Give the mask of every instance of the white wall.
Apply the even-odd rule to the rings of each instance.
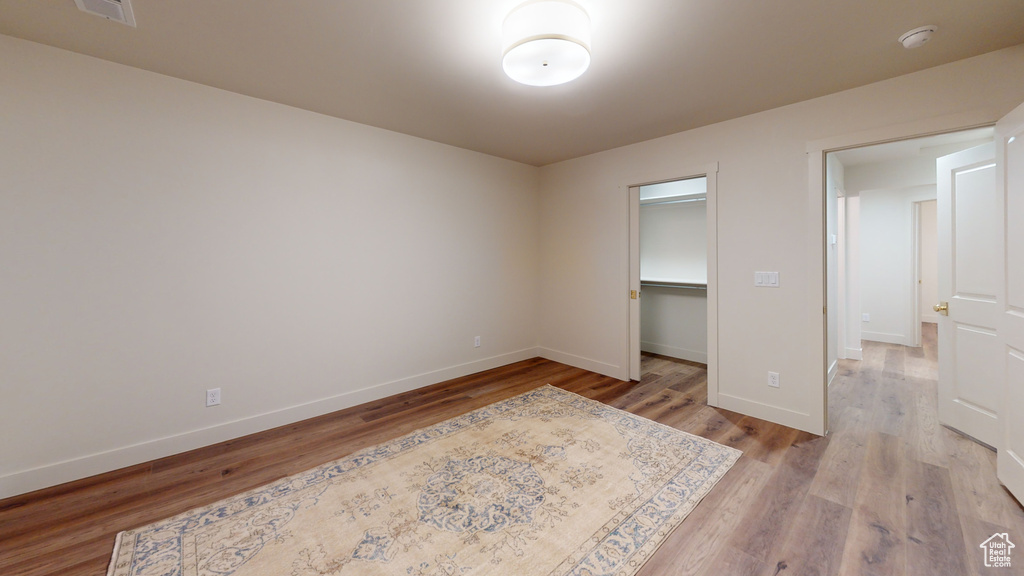
[[[705,290],[644,286],[642,290],[641,305],[641,351],[649,352],[701,363],[707,363],[707,294]]]
[[[640,205],[640,260],[642,280],[699,283],[707,283],[707,217],[706,202],[696,202]],[[688,288],[643,286],[640,302],[641,314],[641,350],[702,363],[707,362],[707,291]],[[701,194],[707,189],[704,184]]]
[[[861,262],[861,312],[870,315],[870,321],[861,323],[862,339],[913,346],[918,328],[913,323],[916,286],[914,282],[915,278],[913,210],[915,202],[935,200],[936,188],[933,183],[905,188],[861,191],[860,238]]]
[[[894,125],[904,126],[908,136],[929,131],[944,122],[994,121],[1024,99],[1024,45],[762,113],[544,167],[541,182],[541,346],[544,354],[628,379],[628,186],[696,173],[690,168],[718,162],[718,359],[720,403],[723,407],[815,432],[823,430],[824,368],[822,177],[811,178],[808,156],[811,143],[879,128],[892,134]],[[780,288],[754,288],[754,271],[781,271]],[[781,389],[767,387],[767,371],[781,372]]]
[[[0,36],[0,271],[0,497],[154,458],[305,418],[416,387],[537,355],[539,169]],[[224,404],[205,409],[204,390],[220,386]]]
[[[920,318],[922,322],[938,323],[938,315],[931,306],[939,302],[937,283],[938,279],[937,224],[937,202],[930,201],[920,203],[920,227],[919,231],[920,261],[919,266],[920,288]]]
[[[707,283],[707,217],[706,202],[698,202],[640,205],[640,263],[642,280],[661,280],[677,282]]]

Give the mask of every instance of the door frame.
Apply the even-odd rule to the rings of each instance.
[[[922,242],[921,233],[922,229],[921,220],[921,203],[931,200],[912,200],[912,245],[913,249],[912,266],[912,289],[911,340],[911,346],[916,347],[921,347],[921,331],[919,327],[921,323],[922,276],[921,271],[922,254],[921,249]]]
[[[912,294],[913,298],[912,333],[913,347],[920,347],[922,343],[921,325],[923,321],[922,308],[923,299],[922,288],[922,223],[921,218],[922,204],[936,201],[935,199],[923,200],[912,200],[912,214],[913,222],[912,226],[913,242],[913,289]]]
[[[836,329],[837,347],[836,364],[839,360],[847,359],[847,301],[848,297],[847,290],[848,276],[846,272],[847,263],[847,227],[846,223],[847,207],[845,192],[840,195],[837,190],[837,214],[836,233],[837,237],[835,246],[837,279],[836,288]],[[835,375],[829,375],[829,386],[835,379]]]
[[[921,203],[935,201],[935,198],[913,197],[909,199],[911,216],[911,243],[912,247],[910,276],[912,289],[910,296],[911,300],[910,304],[911,312],[909,321],[909,347],[920,347],[922,342],[921,325],[921,247]]]
[[[806,148],[808,159],[808,202],[810,214],[819,214],[819,220],[810,219],[807,235],[807,258],[809,270],[820,270],[819,283],[821,299],[821,311],[811,315],[812,329],[821,334],[822,347],[819,351],[820,384],[823,391],[821,413],[821,430],[828,433],[828,349],[829,345],[826,303],[828,299],[828,274],[826,245],[827,235],[827,205],[826,158],[829,153],[843,150],[993,126],[996,121],[988,111],[979,110],[969,112],[921,120],[839,135],[808,142]]]
[[[684,167],[672,171],[672,175],[646,180],[637,180],[619,186],[626,191],[628,222],[628,244],[629,265],[627,269],[627,285],[629,290],[640,290],[639,263],[639,193],[635,190],[642,186],[695,178],[706,177],[707,271],[707,364],[708,406],[718,406],[718,255],[717,248],[718,238],[717,177],[719,166],[717,161],[703,165]],[[632,380],[639,380],[640,370],[639,302],[636,306],[630,299],[628,316],[627,339],[628,377]]]

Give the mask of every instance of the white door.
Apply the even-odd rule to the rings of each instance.
[[[1003,247],[1003,208],[996,177],[995,146],[994,142],[937,159],[937,192],[939,272],[938,293],[943,305],[948,306],[948,316],[939,316],[939,419],[944,424],[993,447],[1000,446],[999,416],[1004,372],[998,337],[1002,305]]]
[[[1024,501],[1024,105],[1021,105],[996,125],[997,157],[1000,167],[997,177],[1001,195],[1005,200],[1005,232],[1003,238],[1005,245],[1005,303],[1001,310],[1000,342],[1002,351],[1000,361],[1004,365],[1005,379],[1000,406],[1001,433],[997,463],[999,479],[1019,501]]]
[[[639,227],[640,191],[639,187],[629,187],[629,197],[629,295],[629,379],[635,381],[641,381],[640,324],[640,234]]]

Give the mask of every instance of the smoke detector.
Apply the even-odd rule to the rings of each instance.
[[[131,0],[74,0],[79,9],[85,12],[102,17],[108,20],[119,22],[136,28],[136,24],[130,2]]]
[[[912,49],[920,47],[929,41],[937,29],[936,25],[928,25],[922,27],[916,28],[905,33],[899,37],[899,42],[907,49]]]

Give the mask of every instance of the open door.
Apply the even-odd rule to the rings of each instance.
[[[942,423],[997,448],[997,472],[999,479],[1019,501],[1024,501],[1024,224],[1024,104],[996,123],[996,142],[941,158],[937,162],[938,182],[939,290],[941,315],[939,325],[939,418]]]
[[[1002,238],[1003,210],[996,179],[995,146],[994,142],[937,159],[938,281],[939,302],[934,309],[941,314],[938,325],[939,362],[938,403],[939,419],[944,424],[993,447],[999,446],[999,420],[1003,375],[998,336],[1002,302],[1002,268],[1004,249]]]
[[[640,281],[640,233],[639,228],[640,190],[639,186],[631,186],[629,190],[629,291],[629,378],[633,381],[640,381],[641,377],[640,328],[640,303],[639,299],[641,290]]]
[[[999,479],[1018,500],[1024,503],[1024,104],[996,124],[997,185],[1005,212],[1003,241],[1005,246],[1005,273],[1003,277],[1005,289],[1005,302],[1000,311],[1001,316],[999,361],[1004,368],[1004,384],[1000,405],[1000,440],[997,458],[997,470]]]

